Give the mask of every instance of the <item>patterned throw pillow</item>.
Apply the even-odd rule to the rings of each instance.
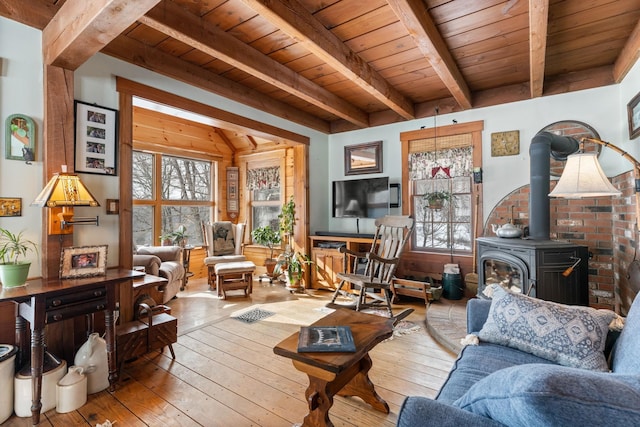
[[[233,231],[232,223],[227,221],[217,222],[212,224],[213,238],[213,252],[214,256],[231,255],[235,253],[235,241]]]
[[[487,320],[479,334],[480,340],[518,349],[555,362],[561,365],[601,371],[609,370],[603,351],[605,347],[609,324],[615,316],[615,312],[608,310],[598,310],[588,307],[564,305],[509,292],[499,286],[495,286],[492,302]]]

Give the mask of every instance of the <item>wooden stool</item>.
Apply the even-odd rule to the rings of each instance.
[[[250,261],[219,263],[214,266],[214,270],[216,278],[217,296],[226,299],[226,291],[243,289],[245,297],[252,293],[252,289],[253,273],[256,267],[254,263]]]

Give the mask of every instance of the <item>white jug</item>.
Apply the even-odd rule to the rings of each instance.
[[[56,411],[59,413],[67,413],[78,409],[86,403],[87,399],[87,379],[83,372],[83,368],[78,366],[70,366],[67,373],[57,384],[56,389],[57,402]]]
[[[73,365],[82,367],[83,371],[87,378],[87,393],[91,394],[99,392],[109,387],[108,372],[108,360],[106,348],[106,341],[100,337],[98,333],[92,333],[84,344],[80,348],[76,354]]]

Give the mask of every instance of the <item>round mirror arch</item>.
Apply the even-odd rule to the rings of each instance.
[[[545,131],[558,135],[572,137],[580,141],[581,138],[585,137],[589,138],[600,139],[600,136],[594,128],[587,124],[579,121],[569,120],[563,120],[545,126],[540,132]],[[550,172],[551,176],[559,177],[562,173],[566,162],[566,156],[562,156],[552,152],[551,155]],[[595,152],[599,156],[602,146],[594,143],[586,142],[581,147],[584,152]]]

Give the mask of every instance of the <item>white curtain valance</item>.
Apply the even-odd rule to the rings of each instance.
[[[472,173],[473,165],[472,146],[454,148],[437,151],[433,151],[412,153],[409,156],[409,179],[413,181],[428,179],[442,179],[465,176],[470,176]]]
[[[280,168],[276,166],[277,167],[269,167],[254,169],[247,169],[247,185],[250,190],[260,190],[280,187]]]

